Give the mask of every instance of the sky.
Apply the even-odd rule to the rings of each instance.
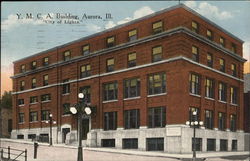
[[[97,2],[91,1],[77,1],[73,2],[69,1],[63,2],[50,1],[44,2],[39,1],[33,2],[2,2],[1,7],[1,93],[12,89],[12,83],[9,77],[13,75],[13,61],[17,60],[71,41],[96,33],[115,26],[152,13],[178,4],[178,1],[101,1]],[[243,57],[248,60],[248,65],[250,60],[250,6],[250,1],[179,1],[212,21],[236,36],[244,41],[243,50]],[[69,24],[65,22],[63,18],[56,18],[59,14],[62,16],[66,14],[79,17],[73,22],[80,22],[77,24]],[[91,16],[89,15],[102,17],[102,19],[86,19],[86,16]],[[111,18],[105,20],[106,14],[111,14]],[[29,18],[31,13],[32,18]]]

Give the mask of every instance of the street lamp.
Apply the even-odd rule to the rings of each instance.
[[[203,125],[203,121],[200,121],[198,117],[197,116],[197,111],[190,111],[190,114],[192,114],[189,120],[190,121],[186,121],[186,125],[187,125],[191,127],[193,127],[193,150],[192,148],[193,152],[193,159],[191,160],[196,161],[196,128],[198,128]]]
[[[71,107],[70,108],[70,112],[73,114],[78,114],[78,132],[79,140],[78,138],[79,143],[78,148],[78,154],[77,161],[83,161],[83,157],[82,153],[83,155],[82,148],[82,120],[83,114],[90,115],[91,115],[92,111],[90,107],[88,107],[85,103],[86,99],[84,94],[83,93],[79,93],[78,95],[79,101],[80,102],[75,105]]]
[[[52,123],[55,124],[56,124],[56,121],[53,121],[52,117],[54,116],[50,113],[49,116],[49,120],[48,120],[45,122],[50,124],[50,140],[49,143],[51,147],[52,145]]]

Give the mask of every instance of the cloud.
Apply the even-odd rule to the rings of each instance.
[[[101,31],[101,27],[94,24],[88,24],[86,27],[88,31],[98,32]]]
[[[4,91],[8,91],[12,90],[12,81],[10,77],[11,76],[13,75],[13,65],[12,63],[8,65],[1,65],[1,95],[2,93],[3,95]]]
[[[202,2],[198,5],[195,1],[185,1],[184,4],[189,7],[193,9],[199,13],[203,15],[211,18],[215,18],[220,20],[224,20],[229,19],[233,17],[233,14],[230,12],[226,11],[222,11],[216,6],[212,5],[207,2]]]
[[[243,57],[249,61],[250,63],[250,41],[246,41],[243,45]]]
[[[138,18],[148,15],[152,13],[154,13],[154,12],[150,7],[146,6],[144,6],[137,10],[133,13],[133,17],[126,17],[125,19],[121,20],[116,23],[112,21],[110,21],[105,25],[105,29],[108,29],[113,27],[117,25],[123,24]]]

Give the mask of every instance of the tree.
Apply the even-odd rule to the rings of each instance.
[[[11,91],[8,91],[10,92],[5,91],[0,100],[1,101],[0,104],[0,108],[12,108],[12,98]]]

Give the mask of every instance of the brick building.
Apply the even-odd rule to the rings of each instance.
[[[244,122],[244,131],[248,133],[250,133],[250,73],[246,73],[245,75],[244,73],[244,82],[245,80],[244,85],[244,119],[245,117]]]
[[[95,34],[16,61],[14,63],[13,90],[13,125],[12,138],[26,139],[41,135],[49,135],[49,128],[45,121],[51,112],[56,123],[53,127],[53,141],[60,143],[71,143],[77,139],[77,127],[76,116],[69,113],[69,106],[78,102],[77,93],[83,90],[87,95],[89,104],[96,107],[96,113],[83,119],[84,138],[88,146],[114,146],[118,148],[137,148],[143,150],[162,150],[175,153],[189,153],[192,149],[192,129],[184,124],[189,118],[189,111],[194,110],[198,111],[199,118],[206,124],[197,130],[197,149],[201,151],[220,151],[243,150],[244,146],[243,117],[243,64],[246,60],[242,58],[242,45],[243,41],[189,8],[181,4],[152,14]]]

